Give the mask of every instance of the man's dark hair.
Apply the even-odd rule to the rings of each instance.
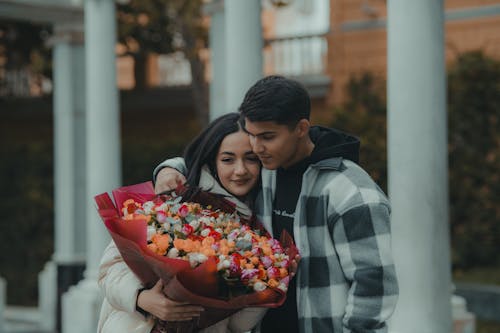
[[[281,76],[273,75],[259,80],[248,90],[239,109],[243,118],[247,118],[251,121],[271,121],[293,127],[302,119],[309,120],[310,114],[310,98],[304,86],[298,82]]]
[[[198,186],[202,167],[206,164],[209,168],[212,175],[217,179],[216,160],[217,154],[222,141],[228,135],[239,131],[243,128],[240,123],[240,115],[237,113],[228,113],[212,121],[198,136],[194,138],[184,151],[184,159],[188,170],[187,179],[187,183],[192,186]]]

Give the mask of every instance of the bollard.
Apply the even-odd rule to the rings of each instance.
[[[467,311],[466,302],[465,298],[457,295],[452,295],[451,300],[452,311],[453,327],[453,333],[475,333],[475,315],[472,313]]]
[[[0,332],[4,332],[5,328],[5,315],[4,315],[6,304],[6,300],[7,296],[6,293],[6,282],[4,278],[0,277]]]

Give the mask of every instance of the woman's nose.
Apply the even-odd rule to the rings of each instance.
[[[240,161],[236,163],[234,172],[236,173],[234,174],[242,175],[246,174],[247,170],[247,169],[243,161]]]

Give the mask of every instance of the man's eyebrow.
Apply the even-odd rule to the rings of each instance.
[[[245,132],[251,136],[258,137],[272,134],[276,134],[275,133],[274,131],[267,131],[256,134],[255,134],[248,132],[245,128]]]

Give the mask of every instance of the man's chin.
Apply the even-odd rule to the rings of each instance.
[[[273,163],[266,163],[262,162],[262,166],[266,169],[271,170],[275,170],[279,168],[279,166]]]

